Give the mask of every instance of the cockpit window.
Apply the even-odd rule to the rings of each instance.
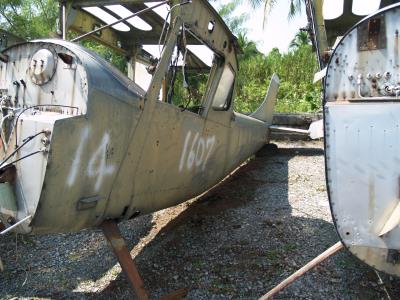
[[[191,88],[198,87],[193,90],[192,99],[194,102],[198,103],[203,99],[200,99],[204,92],[208,75],[206,76],[210,71],[213,62],[214,52],[204,45],[186,45],[185,50],[187,48],[185,66],[184,65],[184,51],[179,51],[176,46],[170,62],[175,64],[174,68],[171,65],[169,70],[170,74],[174,73],[172,69],[175,68],[176,77],[174,81],[174,87],[176,93],[171,91],[171,95],[169,101],[167,101],[165,93],[160,95],[160,100],[162,99],[166,102],[174,103],[179,106],[183,103],[177,103],[176,98],[190,91]],[[147,90],[152,79],[151,66],[136,60],[133,79],[142,89]],[[142,49],[151,56],[155,63],[160,59],[161,45],[144,45]],[[188,86],[183,87],[183,71],[185,71],[185,78]],[[176,101],[172,101],[174,97]]]
[[[75,37],[71,40],[77,42],[95,44],[97,47],[90,47],[110,62],[117,66],[131,80],[145,92],[149,93],[153,97],[158,92],[158,100],[178,107],[183,111],[189,111],[206,117],[207,109],[222,110],[229,108],[235,74],[236,58],[232,50],[236,50],[238,46],[236,39],[207,3],[204,8],[204,15],[197,12],[200,2],[185,1],[171,6],[165,2],[120,1],[119,4],[97,0],[83,1],[67,0],[74,5],[66,5],[67,15],[75,15],[74,21],[66,24],[66,29],[82,35]],[[224,70],[225,64],[233,65],[228,69]],[[172,18],[179,20],[171,23]],[[125,66],[121,66],[120,62],[125,62]],[[214,101],[215,94],[218,99]]]
[[[206,90],[210,83],[210,78],[212,70],[216,68],[218,59],[216,54],[208,47],[204,45],[191,45],[186,43],[191,33],[186,29],[182,28],[177,41],[173,54],[171,58],[169,67],[164,79],[158,100],[172,104],[179,107],[183,110],[185,110],[200,114],[204,111],[207,100]]]
[[[212,106],[214,110],[225,110],[229,109],[234,84],[235,74],[232,68],[229,64],[225,64],[216,92],[214,98]]]

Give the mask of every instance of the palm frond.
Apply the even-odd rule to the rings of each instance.
[[[301,0],[290,0],[289,10],[288,15],[288,20],[290,20],[295,16],[298,14],[300,14],[302,10],[302,5],[305,3]]]
[[[264,29],[267,23],[268,19],[268,17],[274,5],[276,4],[277,0],[265,0],[264,7],[263,27],[263,29]]]
[[[254,9],[258,8],[263,2],[263,0],[248,0],[248,2],[252,7]]]

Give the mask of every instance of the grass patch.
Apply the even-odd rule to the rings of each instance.
[[[265,254],[266,258],[271,261],[273,262],[277,260],[279,257],[279,253],[275,250],[267,250]]]

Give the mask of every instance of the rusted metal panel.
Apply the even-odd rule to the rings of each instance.
[[[378,16],[373,18],[357,27],[357,39],[358,47],[360,51],[366,51],[370,50],[385,49],[387,41],[386,32],[385,16]]]
[[[185,288],[181,288],[169,294],[165,295],[160,298],[160,300],[173,300],[186,299],[186,297],[189,291]]]

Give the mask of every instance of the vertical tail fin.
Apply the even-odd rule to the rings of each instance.
[[[264,100],[258,109],[250,115],[252,117],[265,122],[269,125],[273,124],[272,123],[273,114],[277,96],[279,85],[279,77],[275,74],[272,75],[271,81]]]

